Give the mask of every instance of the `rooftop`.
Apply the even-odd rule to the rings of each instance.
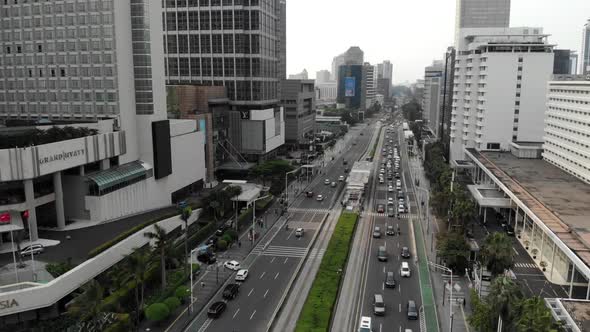
[[[537,216],[555,234],[588,265],[590,265],[590,223],[588,223],[590,200],[590,186],[556,167],[540,159],[520,159],[508,152],[478,152],[473,149],[466,149],[471,154],[489,170]]]
[[[581,331],[590,331],[590,301],[573,300],[565,299],[560,299],[561,303],[572,319]]]

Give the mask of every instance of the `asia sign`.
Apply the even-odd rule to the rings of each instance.
[[[19,306],[18,302],[14,299],[9,299],[1,301],[0,302],[0,310],[10,309],[11,308],[16,306],[17,307]]]
[[[345,77],[344,79],[345,97],[354,97],[355,95],[356,78],[354,77]]]

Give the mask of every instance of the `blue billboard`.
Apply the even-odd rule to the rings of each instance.
[[[345,83],[344,81],[345,87],[345,97],[353,97],[355,96],[355,92],[356,78],[354,77],[345,77]]]

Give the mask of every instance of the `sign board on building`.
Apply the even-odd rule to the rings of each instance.
[[[43,145],[38,148],[38,163],[40,174],[47,174],[85,164],[87,159],[85,141],[84,138],[75,139]]]
[[[248,110],[244,111],[240,111],[240,118],[243,120],[249,120],[250,118],[250,111]]]
[[[354,77],[345,77],[345,82],[344,80],[345,88],[345,97],[354,97],[355,95],[355,88],[356,78]]]

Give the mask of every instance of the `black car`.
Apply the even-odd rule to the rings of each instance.
[[[506,234],[510,236],[514,236],[514,229],[511,225],[507,224],[502,224],[502,227]]]
[[[197,256],[197,260],[202,263],[210,265],[216,263],[216,256],[214,253],[208,252],[206,253],[204,253]]]
[[[209,308],[207,312],[207,316],[210,318],[218,318],[225,310],[227,306],[228,305],[224,302],[219,301],[212,304]]]
[[[222,294],[222,297],[225,299],[234,299],[238,294],[240,285],[236,283],[231,283],[226,286]]]
[[[401,251],[401,257],[407,259],[409,259],[411,257],[410,252],[408,248],[409,247],[403,247]]]

